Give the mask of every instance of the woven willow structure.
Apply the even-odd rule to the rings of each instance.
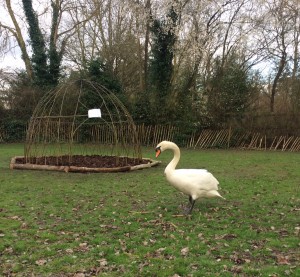
[[[56,156],[58,165],[61,156],[68,156],[71,163],[74,155],[92,156],[90,155],[110,156],[114,156],[118,165],[118,157],[141,158],[141,151],[135,125],[128,111],[117,97],[110,91],[104,87],[96,83],[86,80],[76,80],[62,85],[46,94],[41,100],[37,106],[30,121],[27,133],[24,154],[27,163],[35,164],[35,157],[39,157]],[[89,110],[96,109],[101,113],[101,117],[88,117]]]

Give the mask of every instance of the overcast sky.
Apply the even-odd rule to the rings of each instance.
[[[4,58],[1,58],[0,63],[0,69],[8,70],[11,71],[11,70],[13,71],[16,69],[24,69],[24,63],[20,57],[20,55],[16,56],[17,55],[13,56],[11,53],[7,53]]]

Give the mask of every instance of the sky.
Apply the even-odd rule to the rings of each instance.
[[[0,63],[0,69],[7,71],[13,71],[16,69],[25,69],[24,63],[20,57],[20,55],[16,56],[17,55],[13,55],[10,53],[8,53],[4,56],[6,57],[1,58]]]

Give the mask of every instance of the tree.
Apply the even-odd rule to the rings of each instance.
[[[52,78],[51,78],[47,62],[47,56],[45,40],[39,26],[38,18],[36,13],[33,9],[32,0],[22,0],[24,12],[27,20],[28,26],[28,31],[30,39],[30,42],[33,54],[31,60],[33,71],[33,81],[36,85],[41,87],[49,85]]]
[[[68,3],[62,0],[55,0],[51,1],[51,9],[47,5],[43,5],[44,9],[39,15],[34,9],[32,0],[22,0],[23,5],[14,10],[11,4],[11,0],[5,0],[5,7],[11,20],[11,24],[6,24],[0,20],[0,29],[5,35],[1,41],[4,48],[12,47],[11,44],[14,38],[18,47],[20,48],[28,77],[33,83],[41,87],[57,85],[62,71],[61,65],[67,43],[69,39],[74,33],[75,30],[90,18],[94,14],[90,14],[85,18],[78,21],[68,28],[62,24],[62,20],[63,14],[69,15],[72,11],[80,8],[80,3],[76,6],[72,6],[72,3]],[[39,20],[41,16],[47,14],[49,9],[52,13],[50,27],[50,34],[44,33],[41,26],[48,23],[45,18],[42,25]],[[28,29],[29,41],[29,47],[25,42],[24,35],[21,30],[24,24],[19,12],[23,12],[26,20],[26,25]],[[30,58],[30,52],[33,52]]]
[[[18,120],[25,122],[30,118],[41,96],[40,89],[31,86],[31,80],[28,79],[28,76],[25,71],[17,73],[13,78],[8,79],[8,87],[6,90],[6,103],[7,113],[10,118]]]
[[[218,1],[204,0],[127,0],[123,1],[113,0],[80,0],[76,1],[54,0],[37,7],[37,0],[2,0],[2,5],[9,16],[2,16],[0,20],[0,55],[16,46],[22,49],[22,54],[28,79],[42,86],[57,83],[63,73],[88,71],[94,62],[101,58],[101,68],[120,82],[122,90],[137,118],[144,119],[148,122],[171,121],[182,119],[189,121],[196,121],[195,114],[202,114],[206,109],[203,91],[213,100],[219,93],[211,89],[216,86],[216,74],[228,84],[228,63],[232,64],[232,54],[238,67],[248,74],[250,67],[263,60],[272,70],[268,104],[268,110],[277,111],[279,100],[284,95],[290,109],[298,110],[299,88],[299,0],[285,0],[281,1],[269,0],[222,0]],[[27,43],[27,27],[31,34]],[[17,3],[23,4],[16,8]],[[235,74],[236,81],[240,82]],[[207,94],[212,91],[212,96]]]
[[[157,120],[164,121],[168,118],[167,115],[169,114],[168,110],[170,107],[168,103],[169,97],[172,87],[172,81],[174,49],[176,41],[176,36],[175,31],[178,18],[178,15],[173,6],[171,6],[165,20],[154,19],[152,25],[151,30],[153,37],[149,67],[149,88],[155,101],[156,108],[155,113],[157,117]]]
[[[106,65],[102,62],[100,58],[99,58],[89,62],[87,70],[87,78],[88,78],[92,81],[96,82],[102,85],[116,94],[121,94],[122,90],[121,85],[117,79],[113,74],[112,72],[107,69]]]
[[[69,63],[74,64],[74,68],[80,70],[87,67],[89,62],[100,57],[105,64],[106,68],[120,80],[128,97],[134,100],[137,94],[142,91],[144,86],[143,77],[143,46],[140,41],[142,36],[143,22],[144,17],[143,12],[144,7],[130,1],[123,1],[121,2],[116,0],[100,1],[87,0],[85,8],[72,15],[73,24],[78,21],[82,15],[89,14],[91,10],[94,11],[94,16],[87,22],[82,25],[82,28],[78,28],[74,36],[70,40],[71,43],[66,47],[66,57]]]
[[[291,32],[293,29],[292,24],[294,16],[289,6],[289,1],[286,0],[277,2],[279,1],[272,0],[266,2],[266,11],[263,15],[264,19],[261,19],[260,27],[262,36],[262,46],[268,58],[273,64],[273,80],[271,89],[269,97],[270,97],[270,111],[272,114],[275,110],[275,99],[278,91],[278,87],[280,80],[284,73],[287,68],[288,58],[289,49],[292,44],[292,39]]]
[[[298,5],[294,5],[298,3],[298,2],[293,3],[293,1],[290,5],[291,12],[293,16],[292,19],[293,23],[292,24],[293,28],[292,33],[293,31],[293,47],[292,54],[293,52],[292,62],[291,69],[292,67],[292,72],[291,77],[292,81],[291,86],[291,96],[292,110],[296,112],[300,112],[300,70],[299,66],[300,56],[299,50],[300,52],[300,16],[299,9]]]
[[[33,80],[33,70],[29,54],[26,45],[25,40],[22,33],[21,28],[16,17],[14,10],[12,7],[11,2],[10,0],[6,0],[5,2],[5,6],[3,6],[7,9],[8,15],[11,19],[12,23],[12,26],[5,24],[1,19],[0,24],[0,30],[2,34],[1,38],[2,38],[1,42],[3,51],[7,49],[9,50],[15,47],[15,42],[19,47],[20,49],[22,54],[21,56],[24,62],[26,70],[27,75],[30,80]],[[13,39],[10,38],[12,37]]]
[[[232,117],[239,117],[245,112],[249,105],[249,101],[251,98],[253,91],[248,72],[239,64],[239,57],[234,54],[227,57],[226,63],[223,63],[223,58],[221,57],[215,60],[214,70],[206,88],[207,102],[207,107],[209,115],[213,118],[214,123],[217,125],[225,123]]]

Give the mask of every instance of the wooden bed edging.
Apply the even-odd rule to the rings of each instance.
[[[134,166],[129,166],[110,168],[91,168],[87,167],[67,166],[62,166],[44,165],[28,164],[30,163],[24,164],[20,164],[16,163],[16,159],[21,158],[25,158],[22,156],[16,156],[11,159],[10,165],[10,169],[14,169],[35,170],[60,171],[69,172],[90,173],[105,173],[120,172],[133,171],[148,168],[155,166],[156,166],[162,162],[158,161],[155,161],[151,159],[145,158],[142,159],[145,160],[150,161],[146,164],[142,164]]]

